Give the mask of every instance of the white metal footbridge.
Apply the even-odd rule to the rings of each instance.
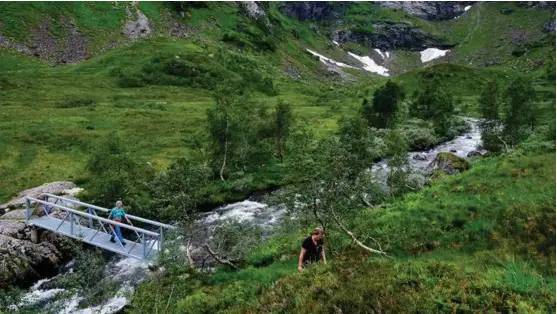
[[[126,256],[142,260],[154,259],[162,248],[164,244],[164,233],[176,227],[132,215],[126,214],[126,224],[101,217],[96,212],[108,217],[109,209],[46,193],[39,199],[26,196],[26,224],[38,227],[79,240],[86,243]],[[135,240],[125,239],[126,245],[123,245],[120,241],[110,242],[111,237],[115,235],[114,226],[118,226],[122,229],[130,230]],[[132,221],[140,222],[150,230],[133,226]],[[77,209],[70,208],[66,206],[76,207]]]

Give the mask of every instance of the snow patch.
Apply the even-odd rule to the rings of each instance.
[[[471,5],[467,6],[464,8],[464,11],[468,11],[471,7]]]
[[[446,53],[451,51],[449,50],[442,50],[435,48],[427,48],[427,49],[420,52],[421,58],[421,62],[423,63],[428,62],[437,58],[445,56]]]
[[[380,49],[375,48],[374,50],[380,55],[382,59],[385,59],[385,56]]]
[[[376,73],[383,76],[389,76],[388,71],[390,71],[386,68],[376,64],[370,57],[366,56],[362,57],[352,53],[348,52],[349,55],[357,59],[364,64],[364,68],[363,69],[370,72]]]
[[[357,69],[357,68],[346,64],[341,62],[338,62],[336,61],[326,57],[319,54],[318,53],[306,48],[306,50],[312,54],[313,55],[319,57],[320,61],[325,64],[329,63],[333,63],[334,64],[341,67]]]

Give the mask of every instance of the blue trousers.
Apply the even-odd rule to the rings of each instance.
[[[111,236],[111,239],[114,239],[114,234],[115,233],[121,243],[125,243],[124,242],[121,232],[121,229],[119,225],[112,225],[114,232]],[[116,220],[114,221],[119,221],[117,220]]]

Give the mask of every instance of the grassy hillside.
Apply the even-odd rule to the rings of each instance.
[[[46,3],[34,2],[20,3],[2,2],[0,8],[1,12],[0,34],[12,43],[30,45],[37,37],[52,37],[56,44],[55,55],[67,47],[72,26],[87,40],[87,54],[92,57],[75,65],[50,67],[53,59],[22,55],[9,48],[0,48],[0,104],[3,118],[0,124],[1,149],[5,156],[0,163],[0,172],[5,179],[0,184],[0,200],[6,201],[18,191],[53,180],[71,180],[82,184],[89,178],[83,167],[94,140],[116,130],[132,150],[132,155],[152,163],[159,171],[178,158],[189,154],[199,140],[204,143],[205,111],[214,105],[211,95],[215,86],[226,80],[248,81],[257,101],[273,106],[279,98],[291,104],[297,116],[321,136],[335,129],[338,116],[355,113],[363,98],[369,97],[375,88],[386,82],[385,78],[369,73],[345,68],[354,80],[344,80],[326,73],[322,64],[304,50],[308,47],[343,62],[352,62],[346,53],[346,49],[365,52],[367,47],[353,43],[341,49],[332,44],[327,36],[334,26],[318,21],[299,21],[280,13],[280,3],[262,4],[271,26],[251,18],[238,5],[227,3],[192,3],[182,4],[139,2],[136,7],[130,3]],[[432,77],[442,77],[462,99],[467,114],[474,114],[474,101],[479,87],[488,80],[495,79],[503,84],[525,69],[542,76],[548,63],[555,62],[546,56],[554,53],[554,43],[540,36],[539,28],[553,14],[547,10],[518,8],[513,4],[486,3],[475,6],[457,19],[443,22],[431,22],[367,3],[357,3],[341,19],[353,26],[385,21],[414,25],[453,44],[458,43],[450,60],[461,66],[445,64],[414,70],[395,78],[410,94]],[[127,22],[137,19],[137,9],[148,17],[152,30],[149,39],[131,41],[121,31]],[[416,52],[397,51],[395,63],[407,69],[422,67]],[[516,27],[528,36],[518,44],[507,42]],[[505,56],[497,66],[484,68],[482,62],[495,56]],[[490,41],[488,34],[501,31],[501,41]],[[525,50],[520,56],[507,55],[512,48]],[[183,38],[169,36],[178,25]],[[506,6],[516,10],[510,14],[499,13]],[[478,11],[482,17],[475,23]],[[39,33],[46,26],[48,33]]]
[[[420,192],[408,195],[385,209],[361,211],[351,225],[355,233],[374,237],[392,257],[387,259],[370,256],[333,234],[329,236],[330,252],[328,265],[319,265],[299,275],[296,269],[298,246],[304,234],[292,233],[292,229],[285,235],[278,235],[252,254],[255,266],[263,254],[276,260],[269,265],[261,268],[251,267],[235,272],[222,271],[207,276],[191,273],[185,277],[177,275],[152,280],[138,290],[133,302],[132,313],[150,313],[162,310],[170,299],[168,311],[172,313],[192,312],[199,313],[258,313],[262,311],[276,313],[299,311],[306,313],[340,312],[345,313],[380,312],[496,312],[545,313],[555,311],[555,224],[555,153],[529,150],[529,154],[521,150],[510,156],[477,160],[468,172],[439,179]],[[155,298],[151,291],[160,291]]]

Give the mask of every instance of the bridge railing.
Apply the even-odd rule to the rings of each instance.
[[[142,254],[145,259],[156,244],[159,252],[164,244],[164,229],[175,229],[175,227],[128,214],[128,224],[119,222],[98,216],[96,211],[108,212],[108,209],[85,203],[45,193],[44,200],[26,197],[26,221],[28,222],[35,213],[40,216],[45,215],[49,216],[53,214],[53,210],[56,209],[66,214],[58,225],[53,229],[58,232],[66,220],[70,223],[69,236],[79,238],[86,242],[97,245],[93,240],[102,231],[108,234],[115,234],[114,226],[118,226],[132,231],[137,235],[137,239],[129,249],[126,249],[120,241],[117,241],[120,245],[121,252],[126,255],[130,255],[135,246],[139,244],[143,246]],[[74,233],[74,226],[86,227],[81,222],[86,221],[87,227],[96,231],[91,237],[86,239],[83,235]],[[156,227],[157,231],[152,231],[134,226],[129,219],[137,220]],[[59,200],[65,202],[81,206],[86,207],[86,212],[81,211],[58,204]],[[56,198],[55,202],[49,201],[49,198]],[[95,228],[95,221],[101,227]],[[105,224],[108,225],[110,232],[105,228]],[[35,203],[35,208],[30,207],[32,203]]]
[[[125,216],[129,224],[133,226],[132,220],[140,222],[153,227],[153,229],[156,229],[160,236],[160,240],[159,240],[161,247],[164,241],[164,235],[166,230],[172,230],[176,228],[170,225],[147,219],[133,215],[127,214]],[[48,193],[44,193],[45,201],[48,201],[48,198],[53,198],[57,200],[53,203],[57,203],[59,201],[85,207],[89,214],[97,215],[96,210],[106,213],[110,212],[110,209],[105,208],[75,200],[62,197],[52,194]],[[92,224],[92,220],[90,218],[89,222],[90,226]],[[139,239],[139,234],[136,233],[136,234]]]

